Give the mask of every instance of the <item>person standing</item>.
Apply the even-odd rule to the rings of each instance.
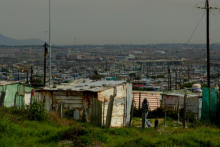
[[[151,126],[150,122],[147,120],[147,118],[149,110],[149,104],[146,98],[145,98],[142,103],[142,128],[146,128],[146,124],[148,127],[149,129]]]

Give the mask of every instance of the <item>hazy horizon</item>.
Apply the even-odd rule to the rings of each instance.
[[[52,0],[52,43],[56,45],[94,44],[156,44],[179,43],[186,43],[195,27],[204,12],[196,7],[204,5],[204,0],[135,0],[113,0],[109,1],[105,0],[64,0],[60,1],[56,0]],[[0,19],[1,17],[0,33],[8,37],[14,38],[19,40],[33,38],[38,38],[44,41],[48,39],[48,0],[1,0],[0,5]],[[217,26],[220,26],[220,10],[213,10],[211,14],[210,31],[211,43],[219,43],[220,32]],[[205,16],[201,22],[190,43],[195,44],[200,43],[204,44],[206,31],[205,28]],[[211,6],[220,8],[220,1],[214,0],[210,1]]]

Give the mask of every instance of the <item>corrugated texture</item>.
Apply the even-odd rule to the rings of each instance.
[[[140,100],[140,108],[142,107],[142,103],[145,98],[147,99],[149,103],[149,107],[151,111],[156,109],[160,107],[160,101],[161,97],[160,92],[144,91],[133,91],[133,95],[136,108],[139,108],[139,98]]]
[[[111,124],[110,127],[119,127],[128,126],[130,122],[130,118],[132,99],[133,99],[132,90],[132,85],[128,83],[122,86],[117,86],[116,89],[116,94],[114,98],[114,100],[112,112]],[[98,94],[101,98],[98,99],[104,99],[101,97],[105,96],[105,100],[102,104],[102,125],[105,126],[106,124],[108,109],[111,103],[110,102],[109,97],[107,100],[106,98],[107,94],[110,98],[110,96],[114,95],[114,89],[110,89],[112,90],[103,91]]]
[[[175,110],[178,108],[179,105],[179,108],[183,108],[183,103],[184,103],[183,99],[184,100],[182,96],[176,95],[163,95],[162,99],[162,103],[163,107],[164,107]]]
[[[126,86],[126,94],[125,109],[126,107],[125,113],[125,117],[124,115],[125,119],[125,124],[126,126],[130,125],[131,114],[130,116],[131,112],[131,109],[133,97],[132,92],[132,84],[129,84],[129,82]]]
[[[31,98],[31,93],[25,93],[24,100],[25,105],[30,105],[30,104],[31,100],[30,102]]]
[[[79,80],[77,80],[72,83],[62,84],[61,85],[57,85],[57,88],[55,88],[45,87],[44,90],[63,90],[80,91],[84,91],[99,92],[107,89],[112,88],[116,86],[126,84],[126,81],[106,81],[108,80],[93,81],[88,79],[84,79],[82,80],[77,81]]]
[[[124,125],[124,116],[125,106],[124,108],[125,104],[124,106],[125,102],[125,98],[117,98],[114,100],[112,114],[111,127],[123,127]]]
[[[114,95],[114,88],[113,88],[99,92],[98,94],[98,98],[101,102],[102,100],[102,126],[104,126],[108,125],[109,117],[110,114],[107,113],[111,113],[111,123],[109,127],[122,127],[127,125],[126,121],[129,122],[130,122],[130,115],[132,96],[131,91],[132,93],[132,88],[131,84],[122,84],[124,85],[119,85],[115,87],[116,91],[114,99],[113,106],[112,110],[109,109],[110,105],[111,105],[110,101],[110,97]],[[128,93],[128,97],[127,95]]]
[[[77,117],[82,118],[82,114],[86,111],[88,115],[88,121],[94,124],[101,126],[106,126],[108,120],[109,124],[110,122],[109,127],[120,127],[127,126],[130,121],[130,115],[132,99],[132,85],[127,83],[124,84],[115,86],[116,87],[109,88],[99,92],[83,91],[61,90],[40,90],[36,92],[35,99],[47,101],[52,100],[48,104],[48,106],[52,107],[59,112],[60,106],[62,103],[63,111],[72,109],[75,112],[77,112]],[[114,101],[113,101],[112,105],[110,103],[110,97],[113,97]],[[110,104],[112,107],[110,109]]]
[[[96,125],[101,126],[102,109],[102,107],[101,102],[96,99],[97,98],[92,98],[91,101],[91,107],[89,109],[89,115],[91,123],[95,124]]]
[[[14,106],[21,107],[25,105],[25,101],[24,99],[26,91],[28,92],[32,90],[32,88],[31,87],[27,87],[21,84],[20,84],[14,83],[16,84],[2,85],[0,87],[1,98],[0,96],[1,105],[2,105],[6,107],[12,107]]]
[[[183,95],[165,94],[162,97],[162,106],[167,109],[174,110],[178,110],[178,108],[180,109],[184,108],[184,97]],[[199,98],[199,96],[192,95],[188,95],[186,99],[186,111],[189,112],[193,113],[195,118],[199,118],[200,120],[201,116],[201,98]]]
[[[205,119],[210,119],[214,117],[216,117],[217,111],[218,107],[217,109],[219,98],[217,97],[217,93],[213,87],[211,90],[211,103],[209,106],[209,89],[207,88],[203,88],[202,91],[202,118]],[[209,111],[210,109],[210,113]]]
[[[5,98],[4,102],[4,106],[7,107],[13,107],[14,105],[15,100],[15,96],[17,92],[17,84],[13,84],[15,85],[7,85]]]

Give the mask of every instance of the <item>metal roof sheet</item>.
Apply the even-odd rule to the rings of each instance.
[[[43,88],[43,90],[50,90],[48,91],[55,90],[63,90],[80,91],[89,91],[96,92],[103,91],[103,90],[111,88],[116,86],[119,85],[126,83],[126,81],[108,81],[106,80],[94,81],[86,79],[87,80],[78,80],[74,81],[71,83],[57,85],[56,88],[52,88],[48,87]]]

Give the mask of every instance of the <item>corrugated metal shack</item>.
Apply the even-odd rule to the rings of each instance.
[[[45,106],[48,111],[54,110],[61,113],[61,117],[67,110],[73,110],[73,118],[76,120],[82,119],[86,114],[86,120],[90,122],[100,126],[113,127],[119,127],[128,126],[130,122],[130,116],[132,101],[132,85],[124,81],[105,81],[107,80],[99,81],[83,80],[79,80],[70,84],[60,85],[55,88],[47,88],[41,89],[36,91],[35,95],[35,99],[40,100],[45,102]]]
[[[147,99],[149,103],[149,107],[151,111],[152,111],[160,107],[161,92],[147,91],[133,91],[133,95],[135,106],[138,109],[142,107],[142,103],[145,98]]]
[[[162,96],[162,106],[167,109],[174,110],[180,109],[184,108],[184,92],[178,91],[172,91],[174,92],[163,93]],[[202,99],[201,94],[190,92],[192,93],[187,94],[186,103],[186,111],[189,112],[193,113],[195,118],[200,119],[201,117],[202,103]]]
[[[20,107],[30,104],[31,96],[32,87],[28,87],[20,83],[12,82],[5,82],[1,81],[0,84],[0,106],[11,107],[15,107],[13,106]]]

